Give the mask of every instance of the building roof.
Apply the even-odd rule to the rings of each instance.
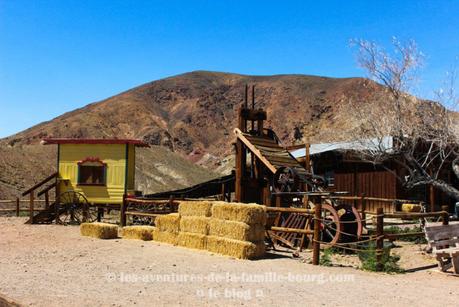
[[[393,137],[389,136],[384,136],[386,137],[379,138],[359,140],[344,142],[323,143],[313,144],[310,145],[310,155],[313,155],[333,151],[380,151],[391,152],[393,145]],[[296,158],[300,158],[306,156],[306,150],[304,146],[302,148],[291,150],[291,154]]]
[[[42,141],[42,144],[46,145],[53,144],[129,144],[134,145],[138,147],[149,147],[149,145],[141,140],[131,139],[100,139],[66,138],[47,138]]]

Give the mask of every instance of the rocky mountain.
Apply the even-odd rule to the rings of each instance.
[[[215,172],[228,172],[231,167],[232,144],[234,139],[232,130],[236,127],[237,110],[243,102],[245,84],[255,85],[255,106],[266,110],[268,114],[267,127],[272,127],[285,144],[301,142],[307,134],[312,140],[326,140],[353,124],[352,112],[349,108],[349,100],[370,101],[376,91],[385,91],[382,87],[371,81],[359,78],[347,78],[341,79],[301,75],[252,76],[217,72],[197,71],[150,82],[99,102],[93,103],[32,127],[9,137],[0,140],[0,198],[13,194],[19,189],[48,173],[54,166],[52,149],[38,144],[46,137],[97,138],[139,138],[156,147],[140,153],[138,166],[139,182],[146,192],[150,192],[179,187],[215,177]],[[164,164],[169,171],[162,172],[154,165],[158,155],[164,156]]]

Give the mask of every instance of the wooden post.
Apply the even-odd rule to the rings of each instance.
[[[435,210],[435,190],[433,186],[434,185],[429,185],[429,196],[430,208],[430,212],[434,212]]]
[[[321,207],[322,207],[320,202],[318,202],[315,206],[314,211],[315,209],[314,218],[314,224],[313,245],[313,257],[312,264],[315,265],[319,265],[320,259],[320,242],[319,244],[320,238],[321,216]]]
[[[238,139],[236,142],[236,161],[235,184],[235,198],[236,202],[243,202],[245,197],[244,192],[244,180],[246,160],[246,153],[245,148],[242,142]]]
[[[19,217],[20,211],[20,202],[19,197],[16,197],[16,216]]]
[[[104,211],[104,208],[98,206],[97,209],[97,222],[101,222]]]
[[[123,200],[120,209],[120,226],[122,227],[126,226],[126,208],[127,204],[126,199],[126,194],[123,195]]]
[[[49,207],[49,194],[47,190],[45,193],[45,209],[47,210]]]
[[[377,208],[377,217],[376,234],[377,238],[376,243],[376,270],[378,271],[383,271],[382,256],[384,244],[384,215],[383,208]]]
[[[60,194],[61,188],[60,186],[61,182],[58,175],[57,177],[56,175],[55,184],[56,182],[55,191],[55,203],[54,207],[55,217],[55,223],[57,224],[59,223],[58,214],[58,210],[60,203]],[[59,153],[59,150],[58,151]]]
[[[445,205],[441,207],[442,211],[446,212],[447,213],[443,214],[442,220],[442,224],[444,225],[448,225],[449,223],[449,207]]]
[[[34,191],[33,189],[30,193],[30,206],[29,210],[30,222],[32,225],[34,222]]]
[[[222,183],[221,186],[221,197],[222,201],[225,201],[226,191],[226,187],[225,183]]]
[[[366,227],[366,204],[365,193],[361,193],[360,203],[361,207],[361,212],[362,226],[365,227]]]

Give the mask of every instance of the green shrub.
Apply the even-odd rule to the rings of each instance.
[[[376,246],[373,242],[370,244],[368,244],[364,250],[358,253],[360,260],[362,264],[361,269],[368,271],[377,271],[376,250],[375,252]],[[384,248],[381,259],[382,266],[381,271],[388,273],[404,273],[403,269],[399,267],[398,261],[400,260],[400,256],[396,255],[391,255],[390,248]]]
[[[325,266],[332,266],[332,263],[331,256],[333,253],[333,248],[326,248],[320,258],[319,263],[320,265]]]

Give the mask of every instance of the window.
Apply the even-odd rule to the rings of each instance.
[[[87,158],[82,161],[78,163],[78,185],[106,185],[106,164],[101,161],[100,159],[96,158]]]

